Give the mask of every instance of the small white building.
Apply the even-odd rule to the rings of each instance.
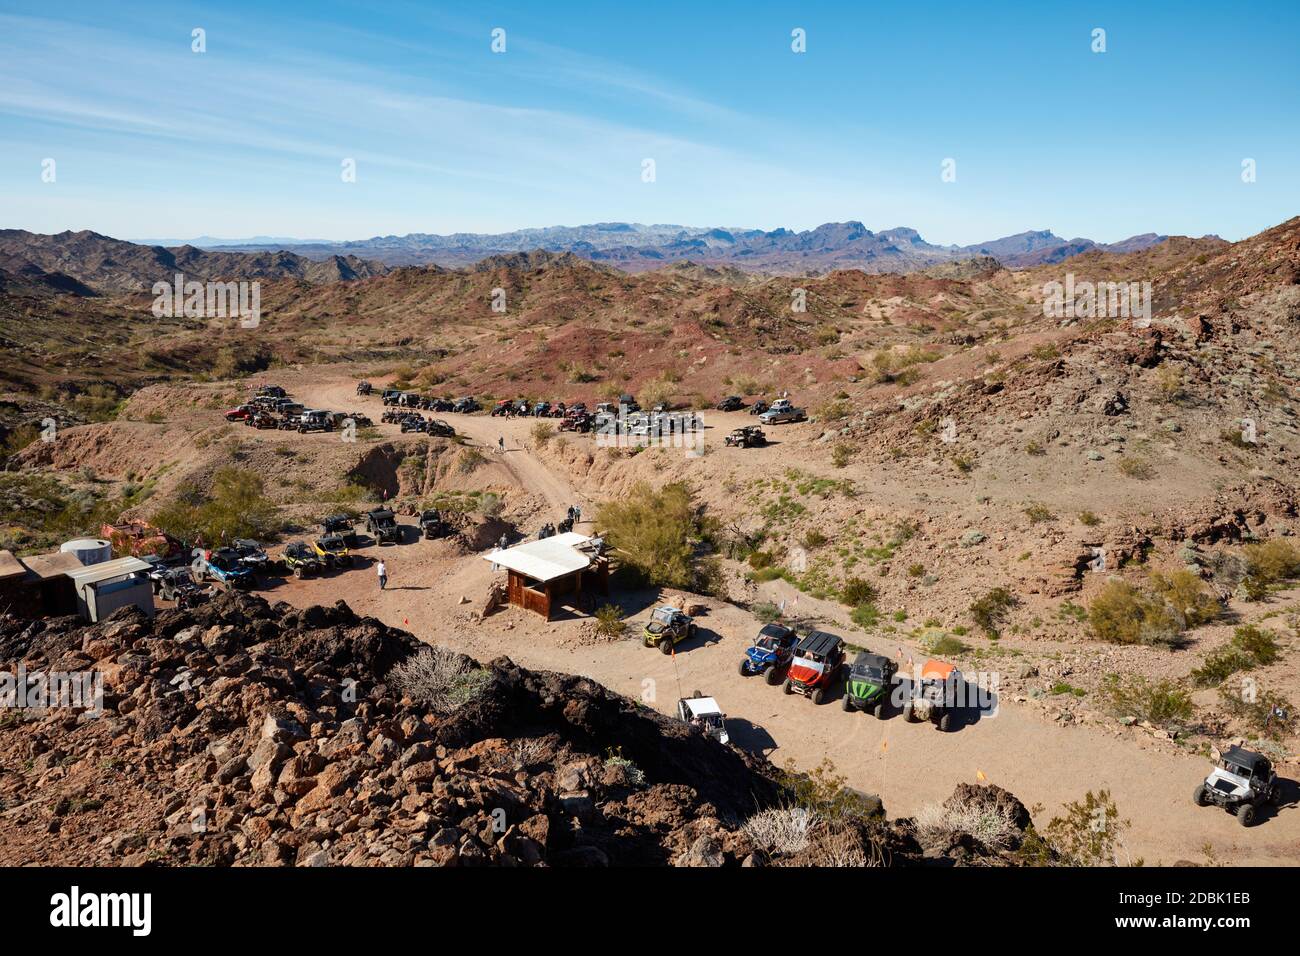
[[[122,607],[133,605],[139,607],[151,618],[155,611],[152,586],[147,574],[151,565],[137,557],[123,557],[67,571],[66,575],[72,582],[80,614],[90,622],[97,622],[106,618],[114,611]]]
[[[562,604],[580,601],[584,588],[608,593],[608,560],[590,537],[576,532],[568,532],[543,539],[530,541],[482,556],[486,560],[508,571],[507,596],[509,603],[534,611],[550,620],[554,608]]]

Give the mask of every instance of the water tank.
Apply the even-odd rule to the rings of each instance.
[[[111,544],[108,540],[89,538],[81,538],[68,541],[60,546],[61,552],[74,554],[82,565],[88,566],[108,561],[112,558],[112,549]]]

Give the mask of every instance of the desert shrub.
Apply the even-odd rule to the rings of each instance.
[[[1181,616],[1164,599],[1149,594],[1125,582],[1113,580],[1106,583],[1093,600],[1088,611],[1091,626],[1098,639],[1121,644],[1178,644],[1183,627]]]
[[[779,807],[757,812],[743,824],[742,829],[754,845],[767,853],[778,856],[800,852],[810,845],[811,832],[817,819],[816,814],[805,807],[797,806]]]
[[[538,446],[545,446],[556,434],[554,426],[551,423],[543,421],[538,421],[533,424],[530,433],[534,443]]]
[[[1104,677],[1099,689],[1100,696],[1116,716],[1137,718],[1158,726],[1190,720],[1194,711],[1190,693],[1176,682],[1168,679],[1151,680],[1139,675],[1122,675],[1111,673]]]
[[[840,400],[833,400],[822,405],[817,409],[816,414],[819,421],[828,422],[840,421],[848,417],[852,411],[852,407],[848,402]]]
[[[999,587],[990,590],[970,605],[970,612],[974,623],[983,630],[988,637],[997,639],[1000,635],[1001,628],[1011,610],[1020,602],[1007,588]]]
[[[1209,622],[1218,616],[1221,610],[1220,605],[1197,574],[1187,569],[1180,569],[1167,574],[1156,571],[1150,575],[1151,590],[1167,602],[1182,615],[1186,626],[1193,627]]]
[[[598,636],[608,639],[614,639],[620,637],[625,633],[626,627],[622,610],[617,606],[607,603],[598,608],[595,612],[596,625],[595,629]]]
[[[771,623],[781,617],[781,610],[777,605],[770,602],[758,602],[751,606],[751,612],[757,620],[763,624]]]
[[[667,372],[647,382],[640,388],[639,401],[643,408],[649,409],[661,403],[669,406],[673,405],[678,389],[675,381]]]
[[[631,760],[623,755],[621,748],[611,748],[608,752],[605,762],[605,767],[616,767],[622,769],[631,785],[636,788],[644,787],[648,781],[644,772]]]
[[[801,546],[808,550],[814,550],[825,545],[828,540],[827,536],[819,530],[813,529],[807,532],[801,537],[800,542]]]
[[[1290,540],[1279,538],[1272,538],[1263,542],[1248,544],[1242,549],[1242,559],[1244,563],[1244,578],[1242,583],[1248,597],[1255,601],[1265,596],[1270,588],[1278,584],[1300,577],[1300,548]]]
[[[1182,372],[1175,367],[1167,364],[1160,367],[1156,376],[1157,395],[1164,403],[1176,403],[1186,395]]]
[[[1260,688],[1253,678],[1246,676],[1239,680],[1227,682],[1220,687],[1220,700],[1225,710],[1234,717],[1242,721],[1254,734],[1276,740],[1285,738],[1294,733],[1297,723],[1293,709],[1288,700],[1276,692]]]
[[[1031,524],[1035,524],[1055,520],[1056,516],[1047,506],[1041,503],[1032,502],[1023,509]]]
[[[486,493],[479,498],[477,504],[477,511],[481,514],[487,517],[495,517],[499,515],[504,507],[500,497],[494,493]]]
[[[243,537],[260,538],[275,528],[275,506],[265,497],[262,479],[256,472],[226,466],[215,473],[210,492],[205,494],[192,485],[183,485],[172,500],[153,513],[151,520],[156,526],[183,541],[192,541],[200,533],[208,544],[213,544]]]
[[[1118,467],[1120,472],[1127,477],[1139,480],[1146,480],[1155,476],[1155,469],[1149,462],[1144,459],[1128,456],[1124,456],[1119,459]]]
[[[790,796],[794,806],[828,820],[868,819],[879,815],[882,809],[879,799],[845,787],[847,778],[837,772],[834,763],[826,757],[816,768],[805,773],[796,770],[792,762],[786,764],[781,779]]]
[[[1080,523],[1088,527],[1093,527],[1100,524],[1101,520],[1095,513],[1089,510],[1086,510],[1079,513],[1077,518]]]
[[[429,647],[419,651],[394,667],[390,673],[390,679],[402,694],[440,714],[449,714],[473,698],[491,678],[488,672],[475,667],[469,658],[443,647]]]
[[[710,572],[706,562],[697,558],[698,546],[716,530],[684,483],[672,482],[657,491],[640,482],[624,497],[602,503],[597,510],[596,524],[605,530],[606,541],[619,550],[622,564],[651,585],[692,589],[702,584],[701,575]]]
[[[847,578],[839,591],[842,603],[855,607],[874,601],[877,595],[877,588],[868,581],[859,577]]]
[[[915,817],[916,829],[927,839],[941,841],[960,834],[970,834],[986,846],[995,849],[1008,847],[1019,834],[1013,808],[1010,804],[999,804],[965,800],[943,804],[932,804],[922,807]]]
[[[968,645],[955,636],[945,634],[933,641],[930,646],[930,653],[939,656],[955,656],[966,652],[970,649]]]
[[[854,454],[854,450],[852,446],[845,442],[840,442],[832,447],[831,458],[832,465],[837,468],[844,468],[852,461]]]
[[[771,566],[773,562],[773,557],[770,552],[759,550],[755,550],[750,552],[746,560],[751,567],[758,570]]]
[[[468,475],[487,462],[487,458],[478,448],[466,447],[461,450],[456,460],[456,472],[461,475]]]
[[[1102,790],[1095,794],[1089,790],[1083,800],[1066,805],[1064,816],[1053,818],[1043,830],[1042,836],[1058,865],[1088,867],[1121,865],[1119,854],[1122,835],[1130,823],[1120,819],[1117,807],[1108,790]]]
[[[880,613],[875,604],[870,602],[864,602],[854,607],[850,613],[850,618],[853,623],[864,629],[871,629],[879,623]]]

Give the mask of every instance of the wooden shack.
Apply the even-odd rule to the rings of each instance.
[[[608,593],[608,560],[588,536],[573,531],[486,554],[482,558],[505,569],[508,576],[506,592],[508,602],[539,614],[550,621],[555,610],[564,605],[579,605],[584,592]]]

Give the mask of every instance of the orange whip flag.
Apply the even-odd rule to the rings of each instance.
[[[982,782],[987,781],[987,778],[983,771],[977,769],[976,777],[978,781]]]

